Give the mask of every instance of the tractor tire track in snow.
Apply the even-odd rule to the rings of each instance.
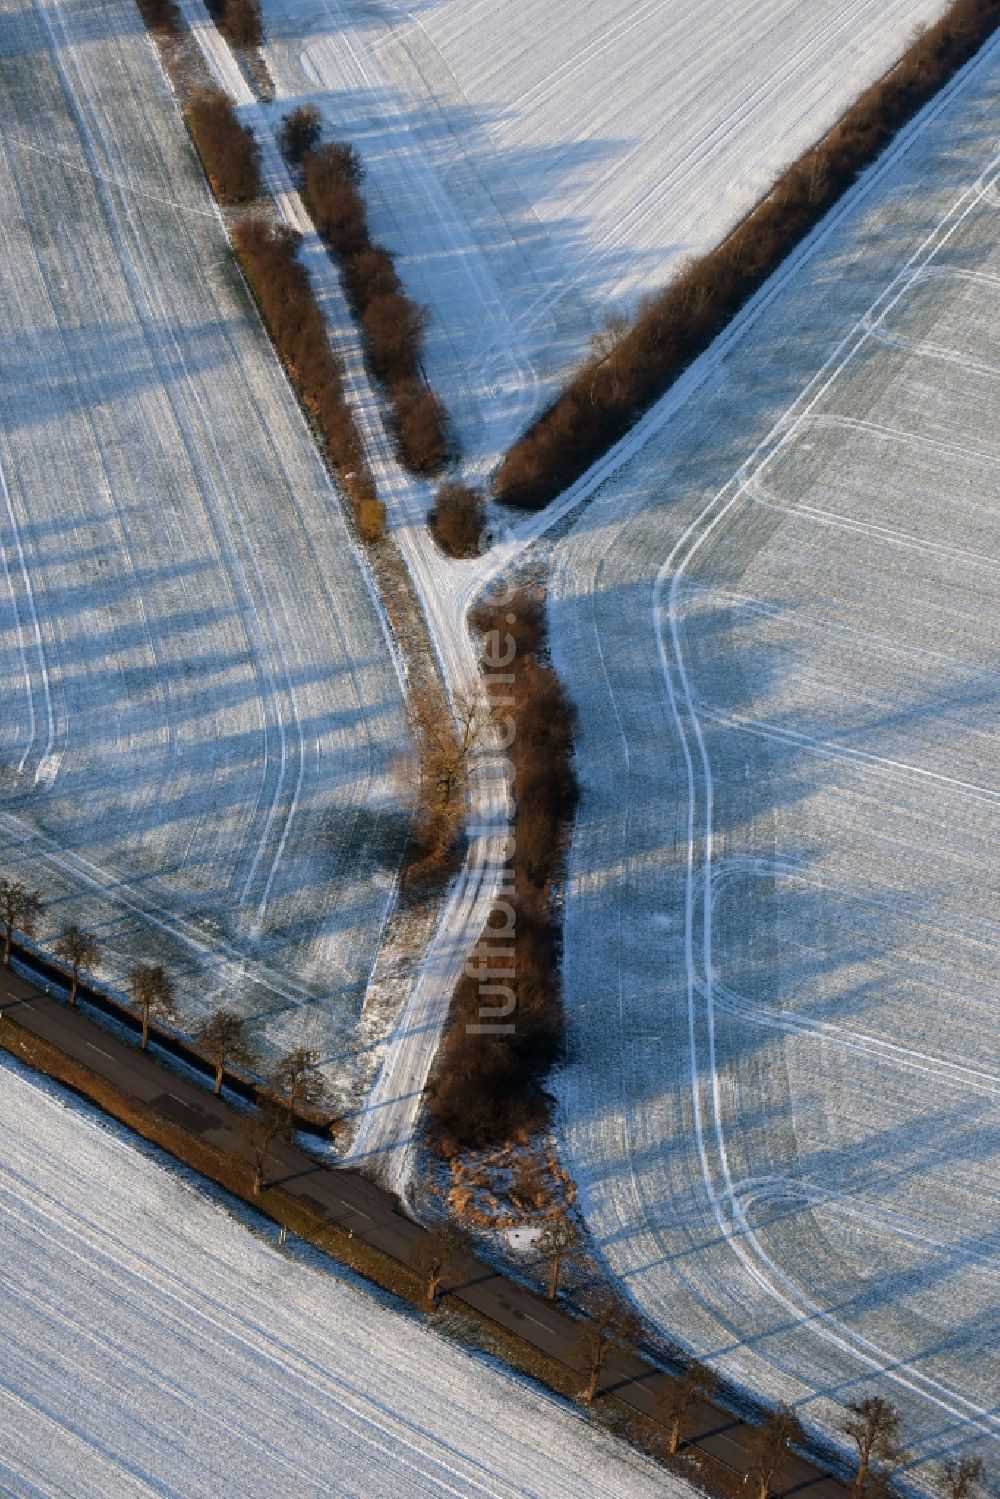
[[[810,852],[817,863],[825,853],[824,830],[830,838],[831,877],[813,876],[814,901],[833,901],[846,873],[840,846],[847,833],[845,797],[857,796],[872,820],[871,870],[857,866],[859,890],[879,890],[880,858],[889,859],[904,831],[903,812],[931,797],[928,812],[937,811],[943,861],[949,864],[948,813],[972,797],[987,820],[1000,792],[989,784],[993,763],[983,745],[983,784],[944,772],[920,741],[922,762],[823,741],[795,729],[790,706],[809,701],[810,678],[779,699],[785,665],[742,683],[739,660],[726,667],[732,626],[714,623],[712,612],[731,608],[734,595],[766,600],[754,617],[764,621],[790,612],[798,603],[790,591],[798,579],[818,578],[814,615],[839,630],[841,616],[833,611],[838,579],[836,560],[802,551],[814,573],[791,552],[786,582],[775,527],[799,519],[803,548],[810,542],[809,523],[827,524],[826,507],[796,502],[775,505],[766,528],[754,530],[754,516],[770,506],[757,482],[794,450],[800,469],[823,426],[835,443],[838,424],[849,442],[858,390],[870,391],[872,425],[908,427],[891,419],[896,388],[909,395],[922,373],[915,369],[911,382],[878,364],[886,320],[917,290],[933,281],[938,298],[964,280],[988,288],[993,279],[986,263],[980,276],[954,277],[949,264],[935,265],[951,252],[966,268],[976,252],[988,263],[988,236],[980,215],[994,193],[997,169],[995,117],[988,108],[1000,50],[995,42],[962,74],[957,90],[973,102],[967,119],[954,107],[923,150],[938,201],[946,194],[955,159],[976,160],[977,181],[919,236],[921,242],[866,311],[854,312],[851,332],[837,338],[833,354],[724,487],[691,512],[710,460],[693,455],[698,412],[679,422],[673,448],[654,443],[644,466],[635,463],[586,510],[559,548],[550,608],[554,654],[581,712],[581,762],[585,791],[567,898],[566,989],[571,1005],[572,1044],[583,1052],[559,1084],[570,1165],[580,1181],[583,1210],[613,1271],[618,1273],[644,1312],[673,1336],[683,1336],[702,1355],[715,1356],[732,1379],[803,1403],[806,1415],[829,1430],[837,1418],[825,1393],[856,1388],[859,1378],[876,1385],[901,1404],[922,1458],[930,1455],[941,1434],[995,1458],[1000,1424],[989,1399],[988,1351],[978,1360],[971,1343],[962,1357],[962,1327],[956,1335],[956,1354],[934,1352],[935,1324],[952,1316],[948,1305],[971,1317],[966,1336],[974,1342],[975,1306],[985,1316],[1000,1268],[992,1248],[973,1251],[962,1246],[989,1243],[993,1229],[980,1218],[990,1191],[990,1109],[995,1110],[996,1070],[962,1061],[960,1047],[985,1037],[970,1017],[952,1044],[939,1032],[941,1050],[896,1041],[896,1026],[928,1022],[880,984],[864,993],[878,1028],[880,1004],[890,1003],[891,1030],[873,1039],[836,1018],[834,987],[815,1020],[803,1003],[774,1005],[745,987],[771,974],[781,990],[795,983],[794,967],[783,980],[780,964],[794,962],[794,953],[773,945],[791,939],[796,910],[803,910],[818,934],[824,932],[822,906],[781,904],[767,893],[777,874],[774,858],[742,856],[758,888],[750,905],[745,874],[734,877],[735,891],[724,911],[715,910],[719,872],[745,846],[767,848],[768,828],[792,830],[796,796],[810,806],[808,780],[823,756],[880,770],[873,784],[834,769],[824,773],[837,800],[817,805]],[[822,1163],[826,1154],[851,1178],[874,1118],[856,1115],[865,1078],[877,1090],[887,1119],[915,1117],[907,1129],[915,1149],[921,1117],[929,1129],[937,1109],[948,1124],[924,1164],[913,1164],[914,1186],[904,1191],[905,1165],[890,1170],[893,1185],[888,1201],[870,1210],[862,1179],[842,1193],[831,1193]],[[808,358],[808,341],[793,320],[812,317],[827,338],[838,301],[825,287],[850,255],[850,224],[831,248],[832,273],[817,254],[799,268],[805,286],[792,292],[790,313],[775,307],[758,324],[756,348],[778,349],[794,329],[793,371]],[[756,405],[774,413],[783,379],[770,377],[767,401],[752,400],[754,342],[731,354],[731,371],[706,398],[699,434],[702,447],[730,451]],[[935,912],[913,966],[923,960],[931,931],[962,981],[962,1003],[986,975],[975,967],[991,949],[986,937],[974,949],[947,905]],[[917,552],[954,577],[983,578],[977,548],[950,545],[957,526],[948,526],[949,543],[940,546],[911,538]],[[906,236],[920,223],[923,183],[917,163],[908,168],[903,158],[901,190],[888,177],[888,198]],[[657,976],[648,969],[638,946],[651,899],[665,903]],[[630,628],[622,611],[639,609],[645,574],[662,536],[677,537],[657,556],[646,594],[654,631],[651,643]],[[760,788],[752,784],[748,757],[745,788],[734,780],[745,735],[764,735],[770,743],[759,752]],[[889,1283],[896,1265],[909,1280],[905,1306],[887,1290],[883,1309],[874,1268],[884,1255]],[[918,360],[939,355],[936,339],[892,339],[892,359]],[[877,198],[868,211],[877,227],[860,230],[876,264],[897,241],[892,219],[880,247]],[[959,426],[954,445],[941,437],[940,426],[928,418],[927,443],[918,445],[927,456],[970,449]],[[768,587],[785,589],[772,605],[749,585],[760,569],[755,548],[769,559]],[[982,1120],[982,1157],[956,1155],[955,1172],[948,1174],[944,1139],[958,1151],[977,1149],[972,1122]],[[614,715],[621,741],[612,746],[599,744],[599,714]],[[957,356],[952,362],[966,380],[981,379],[984,361]],[[945,675],[949,659],[931,634],[927,662]],[[808,978],[813,951],[803,945],[802,983],[820,999],[827,993]],[[789,717],[772,721],[756,702],[769,692]],[[940,115],[944,100],[908,134],[907,150]],[[920,879],[915,855],[902,865],[896,879]],[[789,1169],[763,1175],[752,1166],[786,1158]],[[879,797],[894,811],[883,836],[878,820]],[[597,926],[597,898],[602,894],[616,908]],[[861,963],[860,937],[857,953],[830,951],[829,960]],[[612,1026],[602,994],[617,995],[617,1015]],[[742,982],[730,982],[726,970],[736,963],[748,970]],[[860,218],[863,196],[854,193],[844,210]],[[875,531],[840,517],[849,532],[869,537]],[[970,662],[989,654],[972,636]],[[857,1086],[852,1084],[844,1049],[853,1051]],[[612,1057],[598,1056],[597,1037],[603,1047],[616,1038]],[[738,436],[730,442],[717,437],[727,421]],[[664,1047],[681,1047],[676,1073]],[[957,825],[951,847],[961,851],[964,822]],[[787,460],[781,472],[786,489],[796,468]],[[782,804],[782,776],[788,777],[789,810]],[[981,385],[969,388],[969,399],[985,399]],[[906,729],[897,727],[894,742],[906,746]],[[846,276],[843,299],[850,307],[851,275]],[[906,591],[909,573],[895,580],[897,591]],[[595,670],[604,672],[602,691],[593,686]],[[941,967],[941,989],[947,993],[949,969]],[[662,766],[657,777],[653,745],[658,743]],[[968,919],[975,926],[982,903],[978,900]],[[984,1193],[975,1191],[976,1171],[982,1171]],[[728,694],[742,711],[722,708]],[[963,1146],[964,1117],[968,1116],[970,1140]],[[824,293],[834,312],[821,316]],[[811,1180],[811,1148],[816,1150],[815,1181]],[[898,1071],[913,1080],[904,1086],[893,1077]],[[773,779],[775,800],[769,812],[767,798]],[[680,801],[674,815],[669,802],[676,791]],[[843,669],[848,683],[852,669],[848,655]],[[906,721],[887,709],[889,723]],[[912,1202],[912,1216],[895,1204]],[[749,712],[742,707],[741,695],[753,701]],[[639,1053],[659,1041],[650,1058]],[[769,927],[768,900],[777,913]],[[933,1268],[938,1256],[943,1289]],[[864,266],[855,281],[865,287]],[[655,1078],[658,1059],[665,1075]]]
[[[2,59],[8,192],[22,210],[6,217],[7,283],[0,291],[17,312],[0,357],[10,368],[0,419],[8,530],[3,558],[8,579],[30,573],[29,583],[13,588],[9,659],[28,695],[16,756],[35,765],[36,792],[5,770],[0,812],[11,858],[28,857],[57,920],[75,917],[99,929],[112,982],[145,950],[177,970],[183,1008],[209,1005],[216,994],[249,1006],[279,1043],[285,1009],[300,1014],[298,1035],[324,1053],[345,1053],[393,887],[401,794],[388,770],[404,732],[396,661],[368,580],[300,411],[233,268],[228,244],[151,46],[129,8],[63,0],[7,18],[26,43]],[[49,120],[44,152],[30,139],[43,111]]]
[[[303,236],[301,258],[310,273],[344,377],[344,387],[397,545],[413,582],[450,698],[484,698],[477,657],[466,622],[469,594],[453,587],[454,569],[438,551],[425,523],[432,496],[430,486],[407,474],[398,463],[379,399],[368,378],[361,342],[338,273],[317,234],[278,149],[267,112],[256,102],[229,48],[199,0],[180,0],[180,8],[214,77],[232,96],[261,146],[263,176],[285,222]],[[492,908],[503,864],[502,853],[506,832],[506,788],[499,766],[492,767],[484,747],[485,772],[474,776],[469,824],[475,831],[464,867],[450,888],[437,929],[387,1044],[379,1071],[360,1111],[347,1161],[364,1166],[403,1196],[412,1170],[419,1106],[458,978]]]
[[[72,1492],[84,1498],[168,1492],[207,1497],[236,1488],[248,1496],[394,1495],[414,1491],[435,1495],[518,1495],[542,1491],[559,1499],[592,1494],[687,1497],[690,1488],[594,1429],[563,1405],[480,1361],[336,1275],[278,1252],[161,1166],[7,1062],[0,1077],[0,1126],[8,1143],[0,1173],[4,1250],[0,1401],[5,1441],[0,1471],[16,1492]],[[73,1287],[72,1295],[53,1297],[53,1286]]]

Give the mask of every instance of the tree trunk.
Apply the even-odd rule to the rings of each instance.
[[[769,1499],[771,1472],[765,1476],[761,1478],[758,1499]]]
[[[78,969],[74,966],[72,972],[70,1001],[71,1006],[75,1006],[77,1001],[78,977]]]
[[[149,1024],[149,1011],[147,1007],[142,1013],[142,1029],[141,1048],[144,1052],[148,1046]]]
[[[258,1162],[254,1168],[252,1187],[252,1192],[254,1196],[259,1196],[263,1186],[263,1171],[261,1166]]]
[[[668,1453],[671,1455],[676,1455],[679,1446],[680,1436],[681,1418],[679,1414],[675,1414],[672,1421],[670,1436],[668,1442]]]
[[[221,1091],[223,1075],[223,1061],[219,1060],[216,1065],[214,1092],[216,1096],[220,1095]]]
[[[551,1302],[556,1298],[560,1268],[561,1258],[560,1254],[554,1254],[551,1261],[548,1291],[547,1296]]]
[[[9,967],[12,941],[12,930],[10,925],[8,924],[5,931],[4,948],[4,966]]]
[[[862,1455],[852,1492],[854,1499],[861,1499],[865,1492],[868,1467],[868,1456]]]
[[[585,1399],[588,1406],[592,1405],[593,1401],[596,1396],[598,1385],[603,1364],[603,1356],[598,1356],[593,1363]]]

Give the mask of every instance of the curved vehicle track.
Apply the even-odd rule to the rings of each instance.
[[[400,797],[389,767],[404,730],[402,696],[387,635],[328,477],[247,294],[233,271],[228,243],[152,48],[130,4],[60,2],[7,12],[3,58],[3,232],[0,451],[5,596],[0,607],[0,681],[4,694],[0,819],[6,869],[26,859],[49,907],[47,926],[75,918],[98,930],[106,975],[119,985],[136,957],[162,959],[174,972],[189,1022],[222,994],[260,1019],[269,1042],[280,1046],[289,1026],[325,1054],[340,1052],[353,1030],[384,914],[394,895]]]
[[[426,44],[421,51],[408,35],[404,13],[396,6],[358,20],[330,1],[270,0],[265,9],[266,57],[277,86],[276,104],[266,110],[257,104],[228,48],[198,0],[181,0],[209,66],[255,130],[264,150],[265,173],[285,218],[305,235],[304,258],[317,282],[333,339],[347,370],[347,388],[393,530],[421,603],[448,692],[453,696],[477,689],[475,656],[465,623],[468,604],[489,580],[514,563],[530,544],[568,513],[599,480],[594,473],[542,516],[520,524],[476,564],[450,564],[438,555],[423,525],[431,493],[399,470],[335,269],[325,257],[274,144],[273,127],[285,101],[314,96],[335,134],[356,140],[369,171],[369,196],[378,236],[407,254],[401,268],[407,276],[423,274],[436,258],[424,240],[428,228],[447,248],[442,305],[430,283],[413,288],[435,302],[440,333],[454,313],[456,294],[465,319],[470,306],[477,339],[474,364],[510,368],[511,378],[489,379],[489,417],[480,408],[470,466],[479,467],[527,416],[519,395],[512,413],[509,393],[534,388],[536,373],[527,361],[517,328],[538,328],[545,307],[526,313],[523,301],[508,318],[487,259],[477,247],[484,225],[464,221],[454,196],[435,174],[456,164],[433,154],[408,127],[406,109],[431,109],[435,129],[448,123],[440,100],[420,100],[420,85],[397,97],[393,85],[414,61],[435,69],[434,44],[422,19],[414,28]],[[376,1081],[361,1113],[351,1159],[369,1164],[391,1187],[404,1192],[411,1166],[414,1125],[455,980],[491,906],[497,884],[496,840],[503,837],[504,788],[498,779],[479,777],[470,823],[477,831],[464,870],[451,891],[433,943],[387,1047]],[[482,178],[471,148],[458,150],[465,184]],[[664,418],[661,411],[640,425],[629,443],[639,445]],[[469,103],[447,86],[442,95],[467,111]],[[724,351],[726,339],[700,366],[702,374]],[[692,375],[670,399],[679,399],[702,376]],[[468,350],[456,346],[452,356],[460,372]],[[457,294],[456,269],[469,286]],[[446,82],[457,83],[439,56]],[[620,464],[625,443],[608,462]],[[518,239],[508,217],[505,231]],[[365,37],[352,35],[357,21]],[[489,212],[504,214],[497,201]],[[457,402],[468,406],[468,390]]]
[[[998,1462],[995,1313],[1000,1276],[1000,1131],[996,1095],[996,845],[1000,750],[996,705],[997,462],[995,388],[977,351],[988,336],[996,247],[999,46],[995,43],[909,135],[875,192],[868,183],[700,394],[609,481],[557,547],[549,610],[554,657],[581,715],[578,763],[584,791],[566,898],[565,977],[572,1058],[558,1084],[564,1140],[586,1217],[608,1264],[646,1315],[751,1388],[795,1401],[818,1427],[835,1430],[839,1403],[874,1386],[901,1405],[918,1461],[961,1447]],[[939,374],[941,347],[954,351],[947,380]]]

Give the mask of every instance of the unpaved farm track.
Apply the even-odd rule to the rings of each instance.
[[[161,959],[177,974],[189,1017],[223,995],[266,1023],[270,1042],[312,1042],[326,1056],[348,1047],[400,859],[400,796],[391,765],[407,735],[391,650],[336,495],[236,269],[220,222],[149,40],[129,0],[60,0],[54,4],[4,5],[0,70],[0,306],[0,519],[4,586],[0,615],[0,863],[41,886],[52,924],[74,917],[98,929],[113,982],[134,958]]]
[[[1000,1467],[996,1314],[1000,1287],[1000,1054],[997,1049],[1000,616],[1000,461],[997,354],[1000,45],[995,44],[913,128],[893,167],[881,166],[701,390],[616,473],[556,550],[549,616],[555,661],[579,709],[578,769],[584,787],[565,907],[565,982],[571,1060],[559,1082],[562,1133],[585,1215],[607,1262],[649,1319],[756,1392],[801,1402],[804,1416],[831,1432],[845,1401],[873,1387],[901,1405],[918,1462],[959,1448]]]
[[[410,475],[400,466],[379,395],[368,374],[359,332],[335,264],[323,247],[276,143],[277,109],[268,111],[254,97],[225,38],[212,23],[201,0],[180,0],[180,8],[213,78],[236,101],[243,122],[251,127],[261,148],[262,177],[283,221],[303,236],[299,256],[308,269],[344,378],[344,390],[387,513],[388,528],[421,608],[446,693],[452,701],[483,694],[477,656],[465,619],[467,606],[492,559],[457,564],[442,556],[425,523],[433,492],[430,482]],[[450,887],[434,932],[384,1048],[368,1048],[365,1066],[376,1073],[360,1110],[351,1115],[354,1134],[348,1159],[365,1167],[402,1195],[407,1191],[412,1169],[421,1100],[456,983],[491,908],[502,863],[506,800],[502,768],[492,762],[484,747],[484,759],[470,789],[469,847],[462,869]]]

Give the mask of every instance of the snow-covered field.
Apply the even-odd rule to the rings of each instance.
[[[292,1037],[338,1057],[350,1051],[362,995],[395,885],[403,801],[394,759],[406,744],[399,680],[368,580],[317,452],[233,264],[221,225],[154,53],[130,0],[4,1],[0,50],[0,559],[0,865],[42,887],[51,927],[75,917],[98,930],[114,980],[137,958],[162,959],[178,976],[188,1017],[224,996],[261,1021],[275,1046]]]
[[[687,254],[708,249],[761,196],[780,169],[816,140],[858,93],[899,55],[914,27],[939,15],[943,0],[551,0],[372,0],[264,0],[266,51],[282,109],[290,98],[315,97],[335,132],[356,142],[366,166],[375,235],[407,257],[400,268],[413,294],[433,309],[428,345],[428,370],[455,418],[468,457],[486,465],[545,398],[609,312],[630,310],[640,295],[661,285]]]
[[[584,790],[567,894],[565,962],[571,1062],[558,1083],[567,1163],[580,1183],[582,1207],[607,1262],[649,1318],[753,1389],[799,1402],[806,1417],[831,1431],[846,1400],[873,1387],[901,1405],[917,1462],[956,1449],[980,1452],[1000,1476],[1000,1048],[998,1042],[1000,911],[1000,393],[1000,43],[911,133],[908,149],[878,169],[713,367],[700,392],[624,445],[634,451],[556,549],[550,608],[555,660],[580,710],[578,766]]]
[[[694,1492],[588,1425],[580,1415],[434,1334],[343,1278],[283,1256],[174,1175],[107,1130],[89,1111],[38,1085],[6,1058],[0,1066],[0,1485],[6,1495],[140,1495],[341,1496],[424,1495],[671,1496],[680,1499]]]
[[[689,249],[707,247],[752,202],[780,166],[818,135],[844,105],[901,50],[911,26],[938,13],[938,2],[881,5],[774,5],[755,40],[761,10],[742,3],[735,32],[705,13],[677,3],[621,7],[548,4],[533,18],[524,5],[419,5],[410,10],[349,0],[264,0],[265,57],[276,88],[274,104],[244,109],[256,128],[308,99],[320,104],[327,134],[354,141],[362,157],[373,233],[396,252],[411,293],[430,308],[426,366],[455,423],[467,473],[486,473],[612,307],[631,305],[640,291],[659,285]],[[436,940],[401,1018],[359,1130],[358,1155],[380,1154],[396,1187],[407,1180],[413,1126],[454,978],[489,906],[493,882],[484,882],[481,836],[443,914]],[[324,296],[335,339],[344,352],[360,423],[394,533],[412,575],[450,691],[467,689],[473,659],[465,641],[464,606],[494,569],[514,563],[535,523],[531,521],[481,563],[449,564],[438,555],[422,524],[430,490],[399,472],[385,441],[338,289]],[[610,62],[631,75],[603,116],[586,105],[570,51],[591,80],[604,79]],[[214,69],[241,101],[249,95],[207,24],[202,28]],[[672,131],[659,130],[665,78],[679,88]],[[485,796],[471,821],[480,830],[496,821],[496,796]],[[632,238],[640,219],[661,249],[648,256]],[[644,207],[623,227],[622,193]],[[536,89],[538,68],[548,68],[551,90]],[[536,132],[531,150],[513,136]],[[646,44],[665,35],[672,52]],[[620,252],[608,253],[608,235],[618,236]],[[584,156],[586,172],[568,169]]]

